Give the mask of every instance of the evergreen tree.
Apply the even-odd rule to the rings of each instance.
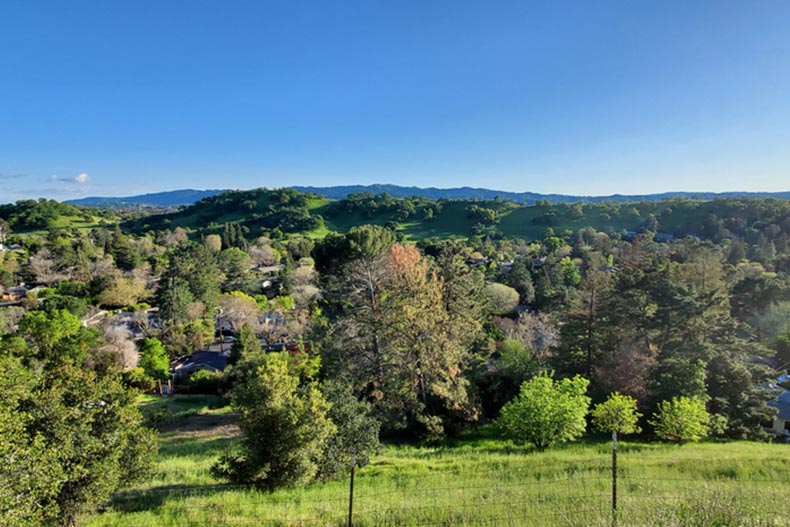
[[[261,350],[261,344],[251,325],[245,322],[241,327],[235,340],[232,345],[230,355],[228,359],[228,364],[233,365],[237,363],[244,358],[252,357],[258,354]]]
[[[11,409],[12,420],[0,419],[0,459],[8,460],[13,455],[13,463],[2,463],[0,475],[8,476],[0,486],[0,519],[14,518],[10,525],[76,526],[77,515],[91,510],[109,498],[119,488],[137,481],[150,472],[157,444],[152,433],[141,427],[141,416],[135,404],[136,394],[123,388],[116,378],[109,376],[99,378],[91,371],[75,366],[67,361],[37,374],[20,370],[18,366],[9,368],[8,359],[0,359],[0,385],[28,386],[29,391],[3,390],[7,407]],[[26,491],[21,500],[16,495],[10,503],[5,483],[10,481],[13,488]],[[15,474],[6,474],[10,468]]]
[[[255,485],[270,490],[280,487],[308,483],[316,477],[321,463],[326,442],[337,429],[327,415],[330,406],[316,387],[308,385],[300,388],[298,377],[289,372],[287,352],[265,354],[262,365],[248,378],[234,387],[231,393],[233,408],[239,413],[242,432],[241,448],[238,452],[225,455],[211,468],[215,476],[235,482]]]

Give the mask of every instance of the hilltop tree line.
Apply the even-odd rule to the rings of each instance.
[[[0,517],[18,525],[73,523],[78,514],[99,504],[116,488],[144,475],[151,462],[153,439],[134,406],[134,395],[169,379],[168,363],[230,335],[235,337],[225,373],[195,373],[183,389],[224,394],[238,411],[245,436],[238,450],[224,454],[213,470],[215,476],[271,489],[343,474],[352,451],[362,463],[374,453],[379,437],[435,442],[485,423],[497,423],[496,430],[544,448],[584,432],[588,407],[598,430],[651,434],[683,442],[707,435],[743,439],[765,439],[764,425],[772,419],[770,384],[790,362],[790,208],[786,201],[754,200],[633,204],[559,205],[539,204],[545,235],[535,239],[504,237],[498,227],[518,206],[500,201],[467,203],[460,209],[469,221],[483,225],[467,238],[425,238],[410,244],[397,224],[419,216],[428,222],[459,203],[362,195],[333,203],[324,213],[335,222],[349,214],[389,220],[314,237],[316,223],[297,225],[303,210],[312,218],[315,197],[288,190],[221,193],[171,216],[142,218],[139,223],[32,235],[17,231],[18,223],[5,222],[5,239],[22,247],[1,252],[0,283],[11,305],[0,307],[0,381],[9,397],[0,421],[0,457],[52,468],[38,474],[4,463],[0,497]],[[584,226],[574,230],[554,230],[546,214],[588,216],[591,212],[642,217],[641,227],[633,232]],[[695,237],[661,237],[655,232],[683,210],[706,215]],[[172,225],[189,217],[203,218],[212,229]],[[676,429],[689,415],[698,428]],[[543,410],[556,407],[555,414],[534,414],[535,402]],[[93,476],[101,470],[111,475],[100,481]],[[66,437],[79,439],[59,450]],[[539,417],[530,426],[525,414]]]

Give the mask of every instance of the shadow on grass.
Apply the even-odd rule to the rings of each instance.
[[[117,492],[112,498],[109,504],[112,509],[117,512],[130,513],[149,511],[160,507],[169,500],[177,500],[199,496],[205,496],[243,489],[254,491],[256,487],[225,484],[197,485],[176,484],[156,487],[144,490],[133,490]]]
[[[219,454],[224,452],[233,446],[237,442],[237,437],[207,437],[203,436],[193,437],[179,437],[163,438],[160,440],[159,453],[159,457],[186,457],[203,456],[209,454]]]
[[[428,448],[418,454],[421,458],[440,457],[452,452],[467,452],[477,454],[483,454],[525,456],[541,456],[548,453],[571,452],[575,450],[589,454],[589,447],[595,448],[600,454],[608,454],[611,449],[611,436],[604,434],[593,434],[574,441],[556,444],[543,450],[538,449],[530,443],[503,438],[493,426],[485,425],[455,437],[447,438],[439,444]],[[618,451],[623,454],[637,453],[656,448],[656,444],[638,439],[635,441],[630,437],[621,439],[618,445]],[[411,443],[416,448],[423,446],[418,443]]]
[[[229,426],[237,424],[238,420],[238,416],[233,413],[224,413],[222,414],[196,414],[188,415],[161,425],[158,428],[161,433],[175,432],[188,433],[216,433],[217,427]]]

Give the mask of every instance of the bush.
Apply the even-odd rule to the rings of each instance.
[[[677,442],[681,444],[690,441],[698,441],[709,434],[710,416],[706,409],[703,401],[698,397],[673,397],[671,401],[663,401],[658,404],[658,409],[653,418],[649,423],[655,427],[655,431],[658,436],[664,439]]]
[[[494,282],[486,284],[485,291],[490,307],[492,314],[497,315],[506,315],[514,312],[518,306],[519,300],[519,294],[515,289],[503,284]]]
[[[122,378],[124,385],[138,389],[145,393],[154,390],[156,386],[156,381],[145,372],[140,366],[124,372]]]
[[[575,439],[584,434],[586,427],[585,417],[591,400],[585,394],[590,381],[577,375],[572,379],[563,379],[557,382],[545,373],[521,384],[520,394],[502,408],[497,424],[504,433],[512,438],[531,442],[537,449],[542,450],[556,443]]]
[[[637,411],[637,401],[632,397],[615,392],[611,394],[606,401],[596,406],[592,412],[592,421],[598,431],[609,432],[614,432],[628,434],[639,433],[641,430],[637,424],[642,414]]]
[[[188,388],[189,393],[198,394],[215,395],[219,394],[223,385],[223,373],[219,371],[200,370],[191,374],[189,379]]]

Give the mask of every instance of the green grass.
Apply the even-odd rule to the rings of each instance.
[[[670,202],[649,202],[629,204],[618,204],[612,209],[605,209],[598,205],[585,205],[580,216],[571,205],[562,204],[522,206],[507,202],[474,202],[497,210],[501,220],[493,227],[508,237],[532,240],[544,238],[549,227],[559,234],[567,230],[575,232],[586,226],[591,226],[597,230],[624,232],[628,230],[638,230],[650,214],[656,214],[661,220],[662,229],[674,232],[693,231],[699,228],[704,217],[703,213],[688,206],[672,209]],[[430,220],[422,220],[419,214],[399,224],[399,230],[407,239],[414,240],[435,237],[445,238],[451,236],[466,238],[472,235],[477,221],[466,217],[466,209],[473,201],[447,201],[437,216]],[[337,215],[326,221],[327,230],[346,232],[353,227],[365,224],[385,225],[391,218],[389,214],[382,214],[369,218],[357,213]],[[546,224],[541,218],[548,213],[554,214],[552,220]],[[322,214],[322,208],[314,211]]]
[[[226,400],[219,396],[193,395],[179,395],[171,397],[161,397],[153,395],[141,395],[139,399],[139,407],[145,418],[152,424],[158,426],[168,425],[177,426],[183,424],[184,420],[191,416],[204,415],[223,415],[229,413],[230,409]]]
[[[466,217],[466,209],[474,205],[496,210],[500,219],[492,228],[507,237],[534,240],[544,238],[548,228],[561,235],[566,231],[574,232],[587,225],[603,232],[621,234],[627,231],[639,231],[651,225],[661,231],[678,235],[701,234],[709,218],[739,217],[751,222],[779,215],[786,205],[784,201],[732,200],[696,201],[685,199],[623,203],[617,202],[582,204],[555,203],[524,206],[512,202],[496,200],[442,200],[440,212],[430,219],[424,219],[426,201],[417,203],[414,215],[396,225],[407,240],[417,240],[429,237],[448,237],[467,238],[474,233],[477,220]],[[155,215],[126,222],[125,227],[134,231],[180,227],[187,228],[195,238],[201,234],[220,233],[225,223],[242,222],[250,231],[249,237],[253,238],[259,235],[264,225],[280,225],[276,214],[264,220],[261,214],[268,214],[270,206],[282,209],[291,205],[272,202],[272,192],[254,190],[238,194],[234,199],[248,199],[233,205],[201,202],[182,211],[165,215]],[[382,210],[372,217],[358,211],[350,214],[335,211],[335,201],[317,196],[309,196],[298,202],[312,215],[322,215],[324,226],[304,232],[290,232],[290,236],[300,234],[317,240],[334,231],[344,233],[354,227],[367,224],[384,225],[394,221],[396,214],[393,210]],[[652,216],[659,222],[653,225]]]
[[[485,430],[436,447],[389,445],[356,475],[354,526],[482,525],[593,526],[611,525],[610,442],[594,438],[540,452],[513,442],[496,439]],[[336,481],[266,493],[213,480],[209,470],[215,459],[238,441],[238,429],[233,425],[234,415],[215,398],[194,397],[166,399],[144,398],[141,404],[173,412],[162,428],[157,474],[143,485],[118,493],[104,512],[85,519],[88,526],[188,526],[227,525],[334,526],[346,525],[348,481]],[[785,525],[783,506],[790,478],[790,451],[788,446],[743,442],[690,444],[682,446],[658,443],[622,442],[619,451],[619,506],[620,526],[698,526]]]
[[[104,218],[97,216],[87,216],[89,217],[62,215],[56,218],[47,229],[32,229],[18,228],[14,230],[19,234],[24,234],[42,236],[46,236],[51,229],[57,229],[87,231],[99,227],[110,228],[119,220],[111,218]]]

